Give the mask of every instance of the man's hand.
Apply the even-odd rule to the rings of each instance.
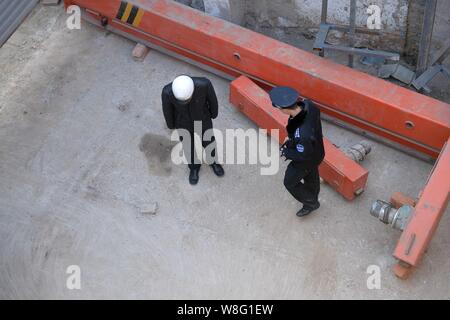
[[[287,149],[287,145],[288,139],[280,148],[280,157],[283,158],[284,156],[286,162],[289,159],[286,156]]]

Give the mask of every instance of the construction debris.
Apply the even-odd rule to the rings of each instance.
[[[442,72],[450,80],[450,69],[446,67],[443,63],[445,59],[449,56],[450,52],[450,39],[445,46],[441,50],[432,61],[431,66],[426,69],[422,74],[418,74],[418,77],[413,81],[412,85],[419,91],[423,90],[429,94],[432,90],[427,86],[429,82],[431,82],[434,77],[438,74]]]
[[[394,78],[404,83],[409,85],[410,84],[414,81],[415,77],[415,73],[413,71],[406,67],[400,64],[385,64],[380,67],[380,68],[378,72],[378,77],[386,79],[390,77]]]
[[[140,62],[144,61],[146,57],[150,50],[151,49],[141,43],[137,43],[132,52],[132,56],[134,60]]]
[[[140,211],[142,214],[147,215],[156,215],[159,209],[159,205],[158,202],[153,202],[155,203],[146,204],[142,206],[141,205]]]
[[[59,5],[60,1],[61,0],[41,0],[41,3],[44,5]]]
[[[371,66],[379,67],[385,63],[386,61],[386,59],[382,57],[372,56],[362,56],[360,60],[360,63],[364,65]]]

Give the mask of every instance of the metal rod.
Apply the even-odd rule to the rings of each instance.
[[[355,38],[356,28],[355,30],[356,24],[356,0],[351,0],[350,9],[350,24],[349,33],[350,43],[350,47],[354,47],[355,43]],[[348,66],[352,68],[353,68],[354,64],[354,58],[353,54],[349,54]]]
[[[324,44],[322,48],[326,49],[344,52],[347,53],[351,53],[352,55],[373,56],[378,57],[382,57],[388,60],[395,61],[399,61],[401,56],[397,53],[387,52],[388,51],[372,50],[359,48],[345,47],[347,46],[332,45]]]
[[[432,37],[436,12],[437,0],[426,0],[425,7],[420,43],[419,48],[417,67],[417,74],[419,75],[423,73],[427,69],[429,65],[429,60],[431,44]]]
[[[327,22],[328,3],[328,0],[322,0],[322,4],[321,19],[321,23],[326,24]]]
[[[362,33],[370,35],[375,35],[382,36],[387,33],[380,30],[375,30],[377,29],[372,30],[362,27],[355,26],[355,33]],[[348,25],[334,24],[328,24],[331,30],[336,30],[344,32],[348,32],[349,28],[349,26]]]
[[[436,64],[434,63],[442,64],[447,57],[450,53],[450,39],[448,39],[447,42],[436,55],[431,62],[431,65]]]
[[[323,25],[327,24],[328,6],[328,0],[322,0],[322,4],[321,19],[321,30]],[[320,58],[325,56],[325,52],[323,47],[322,49],[319,53]],[[325,37],[323,40],[324,43],[326,41],[326,37],[328,33],[328,29],[326,33],[325,32]]]

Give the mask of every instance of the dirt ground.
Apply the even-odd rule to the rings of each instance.
[[[65,14],[61,7],[38,7],[0,51],[0,299],[144,298],[163,299],[275,299],[328,298],[337,299],[450,298],[450,232],[450,216],[447,210],[421,266],[408,281],[397,280],[390,269],[395,262],[392,254],[400,234],[370,216],[369,209],[375,199],[388,199],[393,191],[400,191],[416,197],[433,166],[373,141],[372,152],[362,165],[371,171],[365,194],[350,203],[324,184],[320,197],[322,207],[318,212],[302,220],[294,215],[300,206],[282,187],[285,162],[276,176],[260,176],[258,165],[225,165],[226,176],[218,180],[207,166],[201,169],[199,186],[189,186],[186,166],[174,166],[168,154],[171,144],[161,111],[160,95],[162,87],[179,74],[202,75],[210,78],[216,89],[220,103],[219,117],[214,123],[216,128],[257,128],[228,102],[229,82],[152,50],[143,64],[133,61],[130,54],[135,43],[83,23],[81,30],[70,31],[65,26]],[[338,146],[349,146],[360,141],[362,137],[324,122],[324,134]],[[81,268],[81,290],[67,290],[67,267],[76,264]],[[367,289],[367,268],[372,265],[381,267],[381,290]],[[142,214],[142,209],[157,204],[157,214]]]

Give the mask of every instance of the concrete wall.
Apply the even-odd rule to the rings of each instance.
[[[320,23],[321,11],[321,1],[313,0],[247,0],[247,13],[253,13],[259,21],[268,23],[275,26],[283,26],[287,27],[292,26],[315,27]],[[408,8],[408,0],[357,0],[357,13],[356,22],[358,26],[366,26],[368,15],[366,11],[369,5],[378,5],[381,9],[382,30],[391,33],[398,33],[406,31],[406,23]],[[331,0],[328,5],[328,12],[329,22],[340,24],[348,24],[350,9],[350,0]]]
[[[176,1],[192,7],[207,13],[213,16],[238,24],[243,24],[246,11],[246,0],[174,0]]]
[[[320,22],[321,10],[321,1],[313,0],[176,0],[206,12],[211,15],[242,24],[246,22],[245,19],[254,18],[258,24],[274,27],[302,27],[306,28],[317,27]],[[408,10],[408,0],[357,0],[357,25],[363,27],[367,25],[368,14],[366,12],[368,6],[373,4],[377,5],[381,8],[382,30],[389,33],[406,34]],[[350,11],[349,6],[350,0],[333,0],[329,2],[329,22],[339,24],[348,24]],[[423,0],[411,0],[414,1],[425,1]]]
[[[247,5],[246,10],[245,22],[250,26],[262,27],[289,28],[299,27],[304,29],[313,28],[317,28],[320,23],[322,2],[315,0],[246,0]],[[383,37],[379,37],[375,42],[371,42],[372,45],[389,50],[401,51],[404,47],[407,28],[408,4],[408,0],[357,0],[357,9],[356,22],[357,26],[366,27],[368,17],[367,10],[368,6],[373,4],[378,5],[381,9],[381,15],[382,31],[387,34]],[[350,0],[331,0],[328,5],[328,22],[336,24],[348,24],[350,12]]]
[[[199,1],[203,3],[204,11],[214,16],[260,31],[264,28],[299,28],[300,34],[302,29],[317,28],[320,22],[321,12],[321,1],[314,0],[178,0],[195,8]],[[390,50],[400,51],[404,49],[407,29],[408,7],[408,0],[358,0],[356,22],[358,26],[365,27],[369,16],[366,12],[369,5],[376,4],[381,8],[381,17],[382,29],[387,35],[370,40],[370,45],[379,48]],[[337,24],[348,24],[350,11],[349,4],[351,0],[331,0],[329,4],[329,22]]]

